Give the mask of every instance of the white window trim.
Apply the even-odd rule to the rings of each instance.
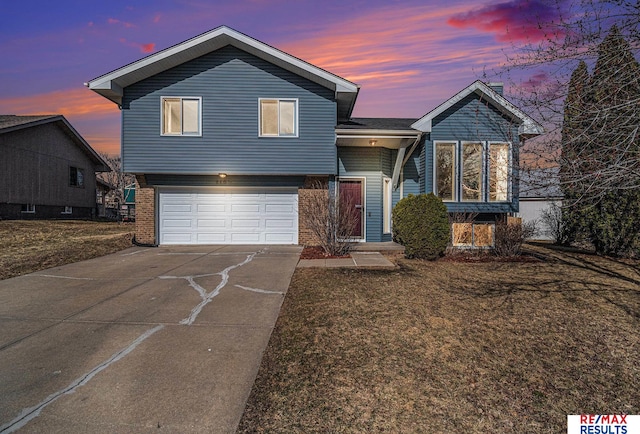
[[[447,199],[443,199],[443,202],[448,203],[453,203],[458,202],[459,176],[459,169],[458,171],[459,163],[459,141],[455,140],[438,140],[433,142],[433,152],[432,185],[432,190],[437,197],[437,160],[436,156],[437,148],[437,144],[454,144],[454,170],[453,189],[452,194],[453,198],[451,200]]]
[[[512,183],[513,167],[512,142],[506,141],[487,141],[487,171],[487,184],[486,198],[488,203],[510,203],[512,200]],[[491,148],[492,144],[505,144],[508,146],[507,165],[507,196],[506,200],[491,200],[491,194],[490,190],[491,184]]]
[[[65,206],[63,212],[62,210],[61,214],[72,214],[73,212],[73,208],[70,206]]]
[[[190,96],[160,96],[160,135],[167,137],[202,137],[202,97]],[[163,133],[164,117],[164,103],[165,99],[174,99],[187,100],[198,100],[198,134],[190,133],[186,133],[186,134],[182,132],[178,134],[174,133]],[[181,106],[181,122],[183,121],[182,108],[182,103]],[[182,124],[181,129],[182,131]]]
[[[459,178],[459,182],[456,188],[460,189],[459,202],[464,203],[482,203],[487,202],[486,197],[487,189],[485,185],[485,180],[487,172],[487,167],[485,163],[487,156],[485,151],[486,149],[486,141],[464,140],[466,141],[458,141],[460,160],[460,164],[457,170]],[[480,192],[479,199],[463,199],[462,183],[464,176],[463,160],[464,146],[469,144],[479,144],[481,148],[480,165],[481,163],[480,174]]]
[[[258,137],[263,138],[299,138],[299,102],[298,98],[269,98],[266,97],[258,99]],[[295,133],[291,135],[281,135],[278,131],[278,134],[262,134],[262,114],[261,105],[262,101],[278,101],[279,104],[282,100],[283,101],[295,102],[294,123],[294,129]],[[278,118],[278,129],[280,123]],[[279,109],[278,111],[278,117],[279,115]]]
[[[37,211],[36,210],[35,204],[24,204],[27,206],[27,210],[25,211],[21,210],[21,213],[28,214],[33,214]]]
[[[392,179],[384,176],[383,181],[383,234],[390,234],[392,231]]]

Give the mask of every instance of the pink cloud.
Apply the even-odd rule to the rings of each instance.
[[[123,21],[113,18],[108,18],[107,21],[108,24],[115,25],[121,25],[125,27],[126,28],[132,28],[137,27],[132,23]]]
[[[155,43],[150,43],[144,44],[131,41],[128,41],[128,40],[124,38],[120,38],[119,41],[123,44],[132,47],[139,48],[140,52],[145,54],[152,53],[155,49]]]
[[[98,151],[114,154],[119,153],[120,146],[118,133],[119,125],[119,110],[115,104],[83,87],[73,88],[22,97],[0,98],[0,113],[23,115],[63,114],[83,136],[92,147]]]
[[[448,25],[458,28],[465,28],[474,27],[485,32],[493,33],[498,41],[505,42],[525,41],[530,42],[539,42],[554,34],[552,23],[557,22],[562,10],[561,2],[556,4],[542,0],[511,0],[502,3],[487,5],[478,9],[454,15],[447,20]]]

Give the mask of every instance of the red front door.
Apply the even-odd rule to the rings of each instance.
[[[359,238],[363,238],[364,232],[364,205],[363,201],[364,197],[363,192],[363,185],[361,180],[339,180],[339,193],[341,204],[349,204],[353,209],[357,221],[352,232],[351,237],[355,239]]]

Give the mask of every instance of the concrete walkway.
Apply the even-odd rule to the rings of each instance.
[[[182,247],[132,248],[119,253],[0,281],[0,433],[122,433],[163,432],[188,433],[235,433],[301,251],[297,246],[186,246]]]
[[[404,251],[404,247],[392,242],[381,242],[379,243],[356,243],[351,253],[349,258],[327,259],[300,259],[297,266],[299,268],[395,268],[395,265],[379,252],[384,251],[393,251],[400,252]]]

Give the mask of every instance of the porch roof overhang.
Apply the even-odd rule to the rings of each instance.
[[[396,129],[392,128],[383,129],[369,128],[363,123],[351,122],[344,128],[340,127],[336,128],[336,145],[340,147],[374,147],[392,149],[398,150],[392,176],[392,184],[394,189],[397,189],[402,168],[419,143],[423,133],[417,130],[409,128],[400,128]],[[369,123],[383,123],[391,124],[395,122],[405,124],[397,121],[408,121],[406,120],[399,120],[379,119]]]
[[[395,149],[406,148],[415,142],[422,134],[420,131],[412,130],[401,131],[393,130],[348,130],[336,129],[336,145],[340,147],[380,147],[390,149]]]

